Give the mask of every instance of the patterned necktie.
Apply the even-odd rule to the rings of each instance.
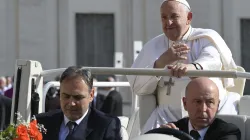
[[[69,121],[67,124],[67,126],[69,130],[69,132],[65,140],[69,140],[74,130],[74,129],[76,126],[77,125],[76,122]]]
[[[200,136],[201,137],[199,133],[197,132],[199,131],[193,130],[192,131],[191,129],[190,134],[195,140],[199,140]]]

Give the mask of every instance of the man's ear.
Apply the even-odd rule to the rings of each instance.
[[[187,25],[190,25],[192,20],[193,15],[192,12],[188,12],[187,19]]]
[[[183,97],[182,99],[184,108],[187,112],[187,106],[186,103],[187,105],[187,101],[186,97]]]
[[[220,101],[219,99],[217,109],[217,114],[219,110]]]
[[[94,97],[94,93],[95,91],[93,87],[90,92],[90,101],[91,103]]]

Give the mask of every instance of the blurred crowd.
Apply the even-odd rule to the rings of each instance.
[[[2,95],[6,96],[10,98],[12,98],[13,92],[13,77],[9,76],[4,77],[3,75],[1,78],[0,76],[0,95]]]

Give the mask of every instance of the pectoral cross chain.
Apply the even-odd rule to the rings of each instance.
[[[167,86],[167,91],[166,95],[170,95],[171,91],[171,87],[174,86],[174,82],[171,76],[169,80],[169,81],[163,83]]]

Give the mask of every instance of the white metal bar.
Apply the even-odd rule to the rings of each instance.
[[[122,68],[104,67],[82,67],[91,70],[92,73],[95,74],[106,75],[110,74],[119,75],[143,75],[162,76],[170,76],[170,74],[168,70],[162,69],[158,69],[138,68]],[[250,73],[246,72],[228,71],[215,71],[199,70],[201,71],[196,70],[188,71],[186,76],[191,77],[212,77],[231,78],[243,78],[250,79]],[[60,75],[65,69],[66,68],[61,68],[59,69],[46,70],[42,72],[41,71],[41,76],[54,75]]]
[[[96,87],[130,87],[130,86],[129,82],[93,82],[93,86]]]

